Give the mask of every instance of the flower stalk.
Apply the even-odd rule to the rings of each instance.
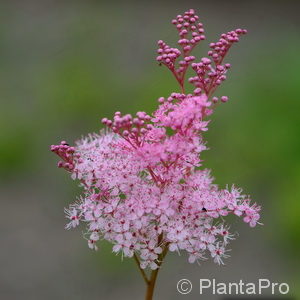
[[[154,290],[158,274],[158,273],[166,255],[168,251],[168,247],[166,246],[163,251],[159,258],[158,267],[157,269],[151,271],[150,280],[148,281],[147,286],[145,298],[145,300],[152,300],[153,298]]]
[[[254,203],[236,187],[221,189],[214,183],[209,170],[202,167],[201,152],[207,149],[204,134],[208,130],[210,117],[218,105],[229,101],[227,96],[216,97],[214,94],[219,86],[226,80],[230,64],[223,62],[227,54],[233,44],[238,42],[241,36],[248,32],[244,29],[238,29],[222,34],[217,42],[209,44],[210,48],[206,56],[197,61],[191,53],[194,48],[205,39],[203,25],[192,8],[171,21],[179,33],[178,48],[169,47],[163,40],[158,41],[157,61],[168,68],[174,76],[179,85],[180,91],[158,99],[158,107],[151,115],[139,110],[134,116],[117,111],[112,119],[103,118],[102,123],[108,128],[78,141],[74,147],[63,141],[58,145],[52,145],[50,150],[60,157],[59,167],[69,172],[74,180],[78,180],[80,186],[83,190],[82,196],[65,210],[68,223],[65,229],[71,229],[82,223],[86,223],[87,229],[84,235],[90,249],[98,250],[99,240],[105,239],[112,244],[112,251],[124,257],[134,258],[146,285],[146,300],[152,299],[158,274],[167,253],[186,251],[188,255],[188,262],[193,263],[205,259],[208,254],[215,263],[221,264],[228,257],[227,246],[234,238],[224,220],[227,215],[234,214],[252,227],[258,225],[260,206]],[[191,68],[196,74],[187,80],[194,88],[191,93],[186,93],[186,75]],[[148,277],[146,269],[151,270]]]

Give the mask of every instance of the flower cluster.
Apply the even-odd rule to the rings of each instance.
[[[102,239],[110,241],[113,245],[112,251],[126,257],[134,256],[139,260],[141,268],[157,269],[166,251],[187,251],[190,263],[204,259],[208,253],[220,265],[227,256],[226,248],[230,240],[234,238],[224,221],[224,217],[231,213],[241,218],[253,228],[258,222],[260,207],[255,204],[236,187],[220,189],[214,184],[209,170],[202,168],[201,152],[206,149],[202,133],[208,129],[208,118],[213,112],[219,98],[211,96],[218,85],[225,80],[229,64],[223,64],[223,60],[231,45],[238,41],[240,35],[247,31],[239,29],[221,35],[219,42],[210,44],[211,49],[208,54],[211,58],[202,58],[199,63],[190,63],[196,59],[190,55],[191,50],[204,38],[202,24],[198,22],[198,17],[193,10],[189,10],[183,16],[179,15],[172,21],[179,33],[179,44],[183,51],[170,47],[160,40],[157,60],[168,67],[174,75],[181,88],[180,93],[173,93],[168,97],[159,97],[159,107],[150,115],[144,112],[138,112],[135,117],[129,114],[123,115],[117,111],[112,121],[106,118],[102,119],[102,123],[107,126],[107,130],[101,130],[99,134],[93,134],[81,140],[72,148],[65,142],[50,148],[63,160],[58,165],[71,173],[73,179],[77,179],[83,189],[83,195],[65,211],[68,219],[67,229],[78,226],[80,222],[86,223],[88,246],[92,249],[97,249],[98,241]],[[188,81],[197,86],[191,95],[184,92],[184,75],[190,64],[197,74]],[[222,95],[221,102],[227,102],[228,98]]]
[[[226,34],[222,34],[221,37],[217,43],[211,43],[209,47],[213,50],[208,51],[208,55],[213,59],[203,57],[199,63],[193,63],[192,66],[193,70],[196,72],[197,76],[189,78],[189,82],[193,84],[197,87],[201,89],[206,95],[210,96],[216,89],[226,78],[227,70],[231,67],[229,63],[222,64],[225,57],[233,43],[239,42],[239,36],[247,33],[247,30],[243,29],[236,29],[235,31],[231,31]],[[216,103],[218,98],[214,98]]]
[[[159,49],[156,51],[158,52],[157,61],[167,66],[174,75],[181,88],[184,93],[184,87],[185,75],[187,70],[190,65],[196,58],[190,54],[194,47],[199,44],[200,41],[205,40],[203,25],[202,23],[198,22],[199,18],[195,13],[193,9],[188,10],[190,11],[185,12],[183,16],[179,15],[171,22],[176,26],[178,33],[179,37],[178,44],[181,48],[181,52],[178,48],[172,48],[165,43],[164,41],[160,40],[158,42]],[[181,58],[177,66],[176,63],[176,59]]]

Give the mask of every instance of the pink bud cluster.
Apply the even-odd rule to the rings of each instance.
[[[197,76],[189,78],[189,82],[193,84],[197,87],[201,89],[205,94],[209,96],[213,94],[216,89],[222,82],[226,80],[226,74],[231,65],[227,63],[223,64],[222,63],[232,44],[239,41],[239,36],[247,33],[247,31],[243,29],[236,29],[235,31],[231,31],[226,34],[222,34],[220,39],[218,42],[209,44],[212,50],[208,51],[208,55],[212,58],[211,59],[203,57],[199,63],[193,63],[192,66],[193,70],[196,72]],[[227,102],[228,98],[224,96],[221,99],[222,102]],[[218,102],[218,98],[214,96],[213,101],[214,103]]]
[[[180,85],[183,92],[184,92],[184,81],[186,72],[188,68],[195,59],[195,57],[189,54],[198,43],[205,39],[203,24],[198,22],[199,18],[195,13],[194,9],[190,9],[190,10],[184,13],[184,15],[179,15],[171,21],[176,27],[178,31],[179,37],[178,43],[182,50],[182,51],[176,48],[172,48],[163,41],[162,40],[158,41],[159,50],[158,48],[157,53],[158,51],[157,61],[162,64],[166,65],[173,74]],[[182,58],[178,63],[178,67],[175,60],[182,56]]]
[[[232,45],[234,43],[235,43],[239,42],[239,36],[247,33],[247,29],[236,29],[236,30],[225,33],[222,34],[221,37],[218,42],[214,43],[212,43],[209,45],[212,50],[208,51],[208,55],[212,57],[212,58],[216,64],[216,65],[220,65],[222,62],[225,56]]]
[[[133,145],[139,145],[143,142],[143,137],[148,131],[152,129],[152,125],[148,123],[152,118],[144,112],[137,112],[134,119],[131,114],[127,114],[122,116],[121,112],[116,112],[113,121],[106,118],[102,118],[102,123],[112,129],[113,132],[118,134]]]
[[[72,171],[74,168],[74,157],[79,157],[79,155],[78,154],[74,154],[75,150],[75,148],[70,146],[64,141],[62,141],[60,145],[52,145],[51,147],[51,151],[58,155],[58,156],[63,160],[58,162],[58,167],[66,169],[68,171]]]
[[[230,64],[224,65],[226,66],[218,65],[214,68],[211,63],[213,62],[208,58],[201,58],[201,62],[192,64],[192,69],[196,72],[197,76],[189,78],[189,82],[195,85],[196,87],[201,89],[206,95],[210,95],[226,78],[226,71],[230,68]]]
[[[184,85],[185,81],[185,75],[190,65],[196,73],[196,76],[190,77],[188,81],[197,88],[198,93],[205,93],[209,99],[217,88],[219,86],[226,80],[226,73],[231,66],[227,63],[222,63],[229,50],[233,44],[238,42],[241,35],[247,34],[247,30],[243,29],[238,29],[222,34],[218,42],[210,44],[211,51],[208,51],[208,56],[212,58],[203,57],[199,63],[195,62],[195,57],[189,54],[200,41],[205,40],[203,24],[198,22],[199,18],[192,9],[182,15],[178,15],[172,22],[177,28],[179,35],[178,43],[181,47],[182,51],[176,48],[172,48],[161,40],[158,43],[159,47],[158,52],[157,61],[167,66],[174,76],[179,84],[183,93],[185,93],[185,89]],[[228,97],[223,95],[220,100],[223,102],[228,102]],[[219,97],[213,97],[212,101],[215,103],[219,102]]]
[[[198,22],[199,18],[195,13],[196,12],[192,9],[188,10],[190,11],[185,12],[183,16],[179,14],[176,18],[172,20],[172,25],[173,23],[176,27],[178,31],[180,39],[178,40],[178,44],[183,48],[183,52],[184,52],[186,56],[201,40],[205,40],[204,30],[203,28],[203,24]],[[190,38],[189,40],[189,36],[190,34]]]
[[[161,40],[158,42],[159,49],[157,51],[158,55],[159,54],[156,59],[157,59],[157,61],[164,64],[170,69],[174,69],[176,60],[181,54],[180,50],[176,48],[172,48],[166,44],[166,43]]]
[[[144,112],[138,112],[135,117],[116,112],[112,120],[105,118],[101,122],[108,127],[107,131],[102,130],[99,134],[92,134],[76,143],[76,147],[70,147],[64,142],[50,148],[63,160],[58,165],[69,171],[73,179],[78,179],[83,189],[83,194],[78,201],[65,210],[69,222],[65,228],[70,229],[84,222],[87,227],[85,236],[91,249],[97,249],[100,240],[105,239],[113,244],[112,251],[126,257],[134,256],[139,260],[141,268],[157,269],[166,251],[187,252],[189,263],[202,260],[209,255],[217,264],[222,264],[227,255],[228,242],[234,238],[224,220],[228,214],[233,214],[241,218],[253,228],[258,223],[260,207],[255,204],[236,187],[220,189],[214,184],[209,170],[202,168],[201,154],[206,148],[203,133],[208,130],[209,120],[206,119],[214,112],[215,105],[219,99],[210,95],[220,83],[226,79],[226,72],[231,65],[222,63],[224,57],[232,43],[237,42],[239,35],[246,32],[240,29],[222,35],[219,42],[211,45],[212,50],[209,54],[213,59],[202,58],[200,62],[191,64],[197,75],[189,81],[197,87],[191,94],[184,93],[184,73],[187,67],[194,58],[188,54],[200,40],[204,39],[202,25],[192,9],[172,21],[177,27],[180,36],[179,45],[183,47],[182,51],[169,47],[161,40],[158,60],[169,67],[175,76],[181,88],[181,93],[175,92],[168,97],[160,97],[158,108],[150,115]],[[175,67],[176,59],[183,54],[185,63]],[[219,101],[227,103],[228,97],[222,96]],[[189,40],[188,33],[192,36]]]

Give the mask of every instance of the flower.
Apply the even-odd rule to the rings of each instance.
[[[235,236],[229,232],[229,227],[224,222],[224,217],[231,213],[241,218],[253,228],[258,223],[260,207],[256,204],[251,204],[249,197],[244,196],[241,191],[235,187],[223,189],[214,184],[209,170],[202,167],[201,152],[207,149],[203,133],[208,130],[209,122],[208,118],[214,112],[216,104],[228,102],[228,96],[212,96],[216,89],[226,78],[230,65],[222,62],[232,44],[238,42],[241,35],[245,34],[246,30],[239,29],[223,34],[218,42],[210,44],[209,58],[203,57],[198,64],[190,53],[199,42],[205,39],[203,27],[193,9],[181,14],[171,22],[176,26],[179,36],[178,44],[181,50],[169,46],[163,41],[158,42],[159,47],[157,61],[166,66],[175,77],[181,89],[180,93],[174,92],[168,97],[160,97],[158,107],[151,115],[141,111],[134,116],[116,111],[113,119],[103,118],[102,122],[108,129],[84,138],[71,147],[64,140],[58,145],[52,145],[50,149],[62,159],[58,166],[67,170],[73,179],[78,181],[83,190],[81,199],[64,211],[70,222],[66,225],[67,229],[73,228],[82,223],[86,223],[89,248],[97,250],[97,245],[101,239],[105,239],[113,244],[112,251],[126,257],[139,256],[141,269],[148,267],[154,270],[159,267],[165,250],[188,253],[188,262],[193,263],[211,256],[216,263],[223,264],[223,259],[228,257],[226,247]],[[188,80],[196,87],[192,93],[185,94],[185,74],[190,66],[197,74]]]

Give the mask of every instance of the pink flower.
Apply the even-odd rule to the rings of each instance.
[[[224,264],[223,259],[223,258],[227,258],[230,256],[226,254],[225,255],[225,250],[224,246],[217,243],[216,245],[212,245],[210,246],[211,256],[214,260],[214,262],[218,263],[220,266],[220,264]]]
[[[79,225],[79,218],[77,210],[75,208],[71,208],[69,209],[65,209],[66,217],[71,220],[70,221],[65,227],[67,229],[75,228],[75,227]]]
[[[226,246],[234,239],[223,219],[231,213],[241,218],[252,227],[258,224],[260,207],[254,204],[235,187],[223,189],[214,184],[209,170],[202,168],[201,152],[207,149],[203,134],[209,127],[209,117],[214,111],[216,104],[228,102],[228,96],[212,96],[216,89],[226,78],[230,65],[224,62],[228,50],[247,31],[240,29],[223,34],[218,42],[210,44],[209,58],[204,56],[198,63],[191,52],[195,46],[205,39],[203,27],[193,9],[179,15],[171,22],[176,26],[179,36],[178,45],[179,49],[168,46],[165,42],[159,41],[159,45],[157,61],[166,66],[172,73],[179,84],[181,91],[172,93],[169,97],[160,97],[158,107],[151,115],[141,111],[134,116],[116,112],[112,120],[105,118],[101,122],[109,128],[84,138],[71,147],[64,141],[57,145],[52,145],[50,149],[60,157],[59,167],[66,169],[82,188],[83,193],[79,201],[71,205],[65,212],[68,219],[67,229],[73,228],[82,223],[86,223],[89,248],[97,250],[97,245],[102,238],[113,244],[112,251],[126,257],[139,257],[141,269],[148,267],[154,270],[160,266],[165,250],[180,252],[186,250],[190,264],[202,260],[209,256],[218,264],[223,264],[223,259],[228,258]],[[185,76],[189,66],[196,72],[196,76],[190,78],[189,82],[195,86],[193,93],[185,94]]]

